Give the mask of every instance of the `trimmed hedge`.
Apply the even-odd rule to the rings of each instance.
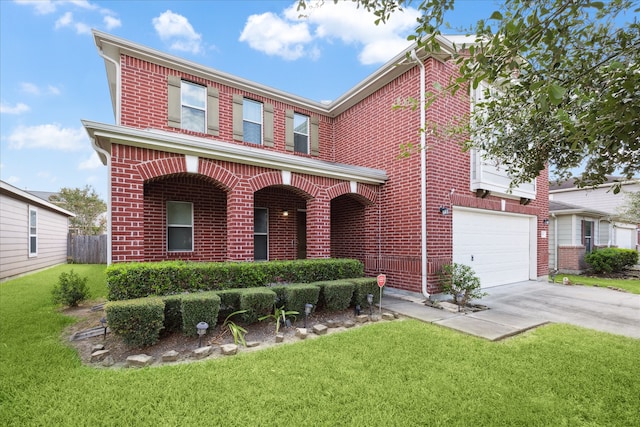
[[[276,297],[276,293],[265,287],[244,289],[240,292],[239,305],[239,310],[248,310],[241,315],[242,320],[249,324],[257,322],[259,317],[272,313]]]
[[[239,289],[228,289],[230,290],[216,291],[214,292],[220,297],[221,301],[220,305],[220,309],[218,313],[218,323],[222,323],[230,314],[238,310],[240,306],[240,296],[243,290]]]
[[[168,296],[161,297],[164,303],[164,328],[163,333],[170,333],[180,331],[182,330],[182,311],[181,304],[183,295],[172,295]]]
[[[367,294],[373,294],[373,304],[379,303],[380,299],[380,289],[377,284],[377,277],[371,278],[362,278],[352,279],[348,280],[355,285],[352,301],[352,306],[360,305],[363,310],[368,307]]]
[[[592,252],[585,255],[585,261],[595,273],[615,273],[620,272],[626,267],[635,265],[638,261],[638,252],[632,249],[612,248],[604,248],[600,249],[597,249]]]
[[[105,309],[107,322],[112,332],[120,336],[126,344],[133,346],[149,346],[158,342],[161,329],[163,328],[165,303],[159,298],[142,298],[123,301],[116,301],[105,303]]]
[[[319,306],[327,310],[332,311],[345,310],[350,306],[353,296],[355,288],[355,284],[349,281],[343,280],[338,281],[320,282],[312,283],[320,287],[321,291],[320,293]]]
[[[182,327],[183,333],[187,336],[197,336],[197,330],[196,325],[201,322],[206,322],[212,330],[217,322],[221,299],[215,292],[202,292],[183,295],[181,300],[182,322]]]
[[[364,267],[360,261],[352,259],[314,259],[304,260],[257,262],[223,262],[209,263],[174,261],[138,263],[119,263],[110,265],[106,270],[106,276],[109,300],[120,300],[144,297],[154,295],[162,296],[186,292],[207,291],[257,287],[279,282],[302,283],[362,277],[364,273]]]
[[[320,292],[320,287],[315,284],[310,284],[299,283],[295,284],[270,287],[270,289],[276,293],[277,297],[276,304],[278,308],[284,306],[285,311],[296,311],[300,314],[303,314],[307,303],[311,303],[315,307],[318,303]]]

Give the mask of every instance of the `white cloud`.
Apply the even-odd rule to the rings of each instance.
[[[153,25],[158,35],[162,41],[170,43],[170,48],[175,50],[189,52],[196,54],[202,52],[201,38],[201,34],[197,33],[189,22],[184,16],[174,13],[170,10],[168,10],[152,20]]]
[[[9,105],[1,101],[0,106],[0,113],[5,114],[14,114],[16,115],[24,113],[29,111],[30,110],[29,106],[23,103],[18,103],[14,106]]]
[[[47,14],[55,12],[56,6],[54,2],[50,0],[15,0],[16,3],[21,5],[32,6],[37,14]]]
[[[57,29],[64,27],[71,26],[73,22],[73,14],[70,12],[66,12],[66,13],[56,20],[54,28]]]
[[[49,94],[54,95],[60,95],[61,92],[60,89],[52,85],[48,85],[47,89]]]
[[[81,162],[78,167],[79,170],[87,170],[100,168],[104,166],[101,161],[97,153],[94,151],[91,156],[87,159]]]
[[[17,184],[20,180],[20,178],[16,176],[12,175],[12,176],[7,177],[4,181],[8,183],[13,185]]]
[[[413,8],[405,8],[403,13],[395,13],[386,24],[375,25],[375,16],[371,13],[351,2],[325,2],[321,5],[312,2],[308,8],[305,16],[301,17],[296,3],[285,9],[280,16],[270,12],[259,15],[252,15],[248,18],[239,41],[245,41],[254,49],[270,55],[279,56],[285,59],[294,60],[303,57],[316,58],[320,53],[316,45],[319,40],[331,41],[338,40],[345,44],[361,47],[359,57],[360,62],[367,65],[386,62],[409,45],[405,35],[416,26],[416,22],[419,12]]]
[[[250,15],[241,34],[239,40],[248,42],[249,46],[256,50],[261,51],[269,55],[279,56],[287,60],[295,60],[305,55],[305,44],[309,43],[312,39],[307,24],[303,22],[297,23],[287,21],[272,13],[268,12],[260,15]]]
[[[28,94],[38,96],[43,94],[54,95],[60,95],[61,91],[58,87],[49,84],[44,92],[38,85],[28,82],[21,82],[20,87],[21,91]]]
[[[103,17],[103,21],[107,30],[111,30],[115,28],[121,27],[121,20],[113,16],[109,15]]]
[[[18,150],[23,149],[46,149],[66,151],[73,151],[80,150],[88,146],[88,137],[82,127],[78,128],[64,128],[59,125],[54,123],[34,126],[18,126],[7,138],[9,144],[9,148]]]

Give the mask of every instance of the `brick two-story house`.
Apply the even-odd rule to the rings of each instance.
[[[438,291],[437,274],[442,265],[453,261],[472,265],[486,286],[540,278],[547,275],[548,180],[545,172],[536,182],[508,193],[508,179],[473,152],[462,152],[457,141],[433,134],[420,133],[421,119],[443,126],[470,111],[470,97],[462,91],[425,109],[391,109],[398,99],[417,98],[436,81],[444,85],[456,70],[450,58],[451,44],[441,37],[442,53],[435,56],[419,50],[409,60],[405,51],[332,103],[320,103],[255,83],[97,31],[93,34],[100,55],[104,58],[116,124],[83,121],[94,147],[109,170],[110,262],[181,260],[204,261],[238,261],[338,257],[357,258],[364,263],[367,275],[386,273],[389,286],[406,291],[429,293]],[[426,144],[427,150],[400,159],[401,143]]]

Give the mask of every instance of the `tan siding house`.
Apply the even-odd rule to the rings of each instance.
[[[10,185],[0,180],[0,280],[59,264],[65,263],[67,258],[67,246],[68,218],[76,215],[49,202]]]

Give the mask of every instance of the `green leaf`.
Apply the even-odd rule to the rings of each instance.
[[[498,11],[494,11],[490,17],[489,19],[494,20],[501,20],[503,19],[503,15]]]
[[[551,103],[555,105],[559,105],[561,103],[566,92],[566,89],[556,84],[551,84],[548,88],[548,93]]]

